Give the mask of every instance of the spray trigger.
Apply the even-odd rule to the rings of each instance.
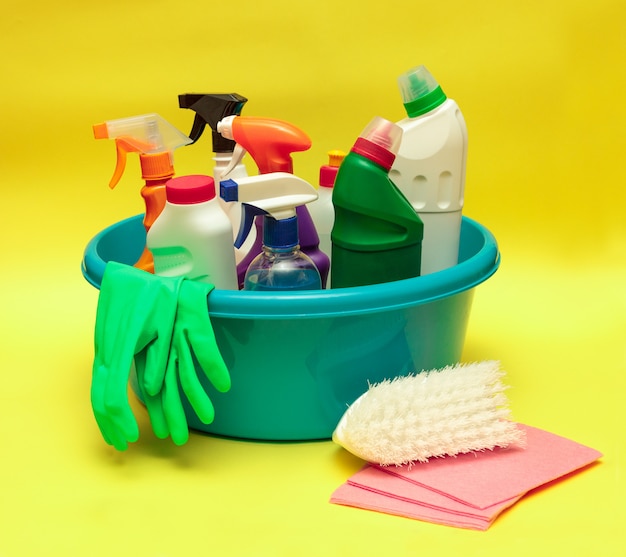
[[[234,247],[240,248],[243,244],[251,230],[256,216],[270,216],[270,214],[265,210],[248,203],[242,203],[241,208],[242,213],[241,224],[238,234],[234,242]]]
[[[153,144],[129,137],[120,137],[115,139],[116,149],[116,166],[113,175],[108,186],[112,189],[116,186],[124,172],[126,164],[127,153],[132,152],[143,153],[154,148]]]
[[[219,177],[220,181],[225,179],[232,170],[240,163],[247,152],[246,149],[237,143],[233,151],[233,154],[229,163],[226,167],[222,172]]]
[[[314,187],[304,180],[292,174],[283,172],[271,173],[245,177],[236,181],[229,179],[220,182],[220,197],[227,202],[236,201],[242,203],[242,220],[235,246],[240,247],[250,231],[255,217],[260,214],[278,221],[292,218],[296,216],[296,208],[314,201],[318,198],[318,194]]]
[[[193,120],[192,128],[189,134],[190,139],[195,143],[201,136],[204,130],[207,123],[203,117],[196,113],[194,117],[194,122]]]

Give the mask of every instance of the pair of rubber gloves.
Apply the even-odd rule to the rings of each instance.
[[[214,420],[214,408],[199,379],[195,364],[195,359],[208,379],[219,392],[227,392],[231,386],[230,375],[218,349],[209,317],[207,299],[214,285],[177,277],[163,277],[115,262],[108,262],[100,288],[95,329],[95,348],[91,392],[91,401],[95,417],[105,441],[119,450],[124,450],[139,438],[139,428],[128,401],[128,386],[133,358],[135,362],[138,385],[156,436],[162,439],[169,437],[179,446],[188,440],[189,431],[181,395],[181,389],[202,423],[208,424]]]

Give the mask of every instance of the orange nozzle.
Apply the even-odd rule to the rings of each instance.
[[[261,174],[273,172],[286,172],[293,173],[293,163],[290,155],[294,152],[305,151],[311,147],[311,140],[304,132],[295,126],[284,121],[264,118],[246,117],[235,117],[232,123],[232,129],[233,139],[250,153],[258,167]]]
[[[93,125],[93,130],[95,139],[108,139],[108,128],[106,123],[101,123]]]

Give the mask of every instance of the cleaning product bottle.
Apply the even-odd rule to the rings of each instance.
[[[257,291],[312,290],[322,289],[321,276],[313,260],[300,250],[298,235],[298,220],[296,208],[317,199],[317,193],[309,183],[289,173],[283,172],[276,172],[234,180],[230,179],[222,181],[220,185],[220,196],[226,201],[237,201],[242,203],[242,223],[235,244],[243,242],[250,231],[255,218],[260,215],[263,217],[263,241],[262,252],[252,261],[245,274],[244,289]]]
[[[180,276],[212,284],[217,288],[234,290],[238,288],[236,273],[235,256],[232,247],[232,229],[229,219],[223,211],[216,196],[215,184],[212,177],[201,175],[190,175],[170,179],[166,185],[166,206],[147,233],[147,246],[154,256],[154,273],[164,276]]]
[[[144,228],[148,231],[165,206],[165,183],[174,176],[173,155],[175,149],[193,141],[156,113],[106,121],[93,126],[95,139],[115,139],[117,160],[114,173],[109,184],[110,188],[114,188],[121,178],[125,170],[127,153],[134,152],[139,154],[142,176],[146,183],[141,191],[145,205]],[[135,266],[153,273],[154,267],[151,253],[145,248]]]
[[[319,237],[319,244],[321,251],[327,254],[331,254],[331,243],[330,236],[334,220],[334,209],[332,203],[332,193],[338,169],[345,156],[345,152],[338,150],[332,150],[327,153],[329,159],[328,164],[325,164],[320,167],[319,176],[318,200],[310,204],[308,208]]]
[[[421,246],[423,231],[422,222],[407,199],[388,177],[403,132],[400,127],[380,117],[376,117],[368,125],[359,137],[339,168],[332,196],[335,213],[334,225],[331,233],[332,249],[331,281],[333,288],[367,285],[415,277],[420,274]]]
[[[427,274],[453,266],[458,262],[458,256],[464,196],[467,149],[467,130],[463,116],[456,102],[447,98],[440,86],[423,65],[405,72],[398,80],[407,116],[397,123],[403,130],[403,137],[390,174],[392,180],[408,198],[424,223],[421,274]]]
[[[230,165],[236,143],[231,139],[224,138],[217,130],[217,124],[225,117],[239,115],[248,99],[236,93],[220,94],[203,94],[190,93],[179,95],[179,107],[194,111],[194,121],[189,136],[194,143],[201,137],[207,124],[212,131],[212,145],[214,156],[213,176],[215,183],[219,184],[220,178],[225,169]],[[239,230],[241,210],[234,204],[226,204],[219,198],[221,204],[230,219],[234,231]],[[240,248],[236,248],[236,261],[240,262],[254,245],[256,232],[252,231],[245,242]],[[243,163],[239,162],[230,170],[230,174],[234,179],[247,176],[247,170]]]
[[[291,153],[310,149],[311,141],[303,131],[290,123],[275,119],[252,117],[230,116],[223,119],[217,126],[219,132],[225,137],[235,141],[236,145],[230,167],[225,170],[221,178],[228,176],[231,170],[248,151],[257,165],[260,173],[281,172],[293,173],[293,164]],[[299,233],[301,250],[313,259],[322,277],[322,282],[325,287],[330,265],[329,256],[319,249],[319,238],[310,214],[305,206],[298,206],[297,210]],[[238,264],[238,272],[241,282],[250,263],[261,251],[261,220],[257,218],[257,241],[246,257]]]

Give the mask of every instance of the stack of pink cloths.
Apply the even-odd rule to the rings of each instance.
[[[455,527],[486,530],[500,514],[530,491],[588,466],[601,457],[601,452],[543,430],[519,424],[526,431],[527,446],[459,455],[454,457],[435,458],[426,463],[419,462],[399,467],[383,467],[368,465],[353,476],[333,493],[330,502],[382,512]]]

